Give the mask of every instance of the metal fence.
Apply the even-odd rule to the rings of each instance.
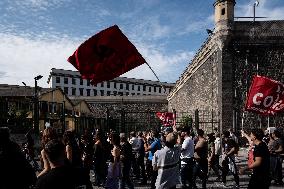
[[[177,126],[181,125],[182,123],[182,118],[185,117],[191,117],[193,121],[192,124],[193,127],[197,129],[198,128],[202,129],[206,132],[204,133],[211,133],[216,128],[219,132],[220,130],[220,123],[219,116],[218,112],[217,112],[213,110],[199,110],[197,109],[191,112],[176,112],[176,122]]]

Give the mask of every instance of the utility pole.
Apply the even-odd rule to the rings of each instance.
[[[37,81],[43,77],[44,76],[39,75],[34,78],[35,82],[34,95],[34,131],[36,135],[39,135],[39,113],[38,98],[38,90]]]

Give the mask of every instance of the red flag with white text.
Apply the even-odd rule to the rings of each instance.
[[[163,125],[166,126],[175,126],[175,114],[170,112],[157,112],[156,115],[162,122]]]
[[[247,98],[245,108],[248,111],[250,111],[258,113],[264,115],[273,115],[278,112],[280,112],[284,110],[284,86],[281,82],[273,80],[269,78],[261,76],[255,75],[252,82]]]
[[[83,79],[90,79],[92,84],[94,85],[98,83],[116,78],[122,74],[127,72],[136,67],[141,65],[146,62],[145,60],[135,47],[122,32],[116,24],[96,34],[80,45],[73,55],[68,58],[68,62],[70,62],[80,73]]]

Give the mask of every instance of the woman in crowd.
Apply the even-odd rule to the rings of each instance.
[[[63,142],[65,146],[66,149],[65,149],[68,162],[74,167],[82,167],[82,163],[80,150],[76,140],[75,137],[74,133],[71,131],[66,131],[63,136]]]
[[[47,127],[43,132],[42,139],[41,144],[42,142],[42,147],[43,149],[41,151],[41,161],[43,166],[43,170],[41,171],[37,177],[39,177],[43,175],[49,171],[50,170],[50,166],[49,162],[47,158],[47,156],[44,150],[44,146],[50,141],[54,139],[58,139],[58,136],[56,132],[53,128],[49,127]]]
[[[111,137],[111,142],[113,146],[113,148],[111,152],[111,160],[109,164],[107,178],[105,188],[110,189],[118,189],[119,185],[120,167],[120,138],[118,134],[114,133],[112,133],[110,139]]]

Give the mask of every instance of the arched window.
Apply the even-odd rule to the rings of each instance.
[[[222,8],[221,13],[221,15],[225,15],[225,8]]]

